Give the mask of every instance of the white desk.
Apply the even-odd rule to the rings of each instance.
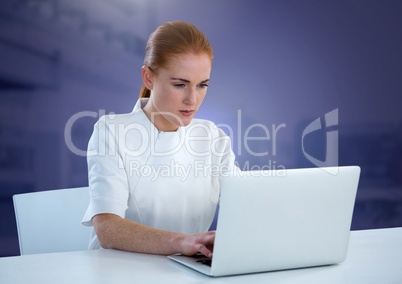
[[[402,228],[359,231],[352,231],[347,259],[344,263],[338,265],[245,275],[228,277],[212,278],[200,274],[170,260],[163,256],[141,254],[110,250],[88,251],[30,255],[0,258],[0,283],[4,284],[15,283],[38,283],[42,284],[53,283],[92,283],[96,284],[109,283],[205,283],[210,281],[214,283],[329,283],[402,283]]]

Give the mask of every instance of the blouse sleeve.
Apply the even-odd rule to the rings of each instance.
[[[88,176],[90,196],[90,203],[86,212],[82,220],[82,224],[86,226],[92,226],[92,218],[96,215],[102,213],[112,213],[124,218],[126,212],[129,193],[128,181],[125,169],[117,148],[116,136],[113,130],[115,128],[109,126],[107,119],[104,115],[94,126],[94,130],[88,144],[87,160],[88,164]]]

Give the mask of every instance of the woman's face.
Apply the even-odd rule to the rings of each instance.
[[[187,126],[191,121],[198,110],[206,94],[211,72],[211,58],[206,54],[195,54],[189,53],[172,58],[167,67],[158,69],[157,74],[153,74],[147,67],[143,67],[143,80],[146,87],[151,90],[151,95],[149,101],[143,110],[159,131],[174,131],[181,126]]]

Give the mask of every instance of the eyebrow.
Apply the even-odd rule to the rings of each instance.
[[[186,79],[180,78],[173,78],[175,77],[171,78],[171,80],[178,80],[183,82],[190,83],[190,81]],[[205,83],[211,80],[209,79],[205,79],[207,80],[203,80],[202,82],[199,83]]]

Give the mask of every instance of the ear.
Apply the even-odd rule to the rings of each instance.
[[[141,69],[142,75],[142,80],[144,85],[147,89],[152,90],[153,88],[153,75],[154,75],[151,70],[150,70],[148,66],[144,65]]]

